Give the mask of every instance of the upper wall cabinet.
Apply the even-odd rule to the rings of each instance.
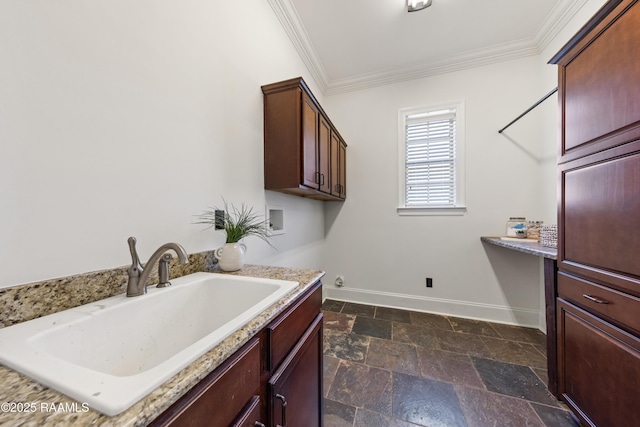
[[[343,201],[346,197],[346,144],[301,77],[289,80],[262,86],[264,97],[264,163],[265,189],[326,201]]]
[[[638,96],[640,92],[640,43],[640,8],[633,8],[634,1],[613,0],[607,3],[588,25],[583,28],[576,38],[554,57],[550,62],[559,65],[559,100],[562,113],[559,150],[560,164],[620,145],[628,141],[640,138],[640,104]]]

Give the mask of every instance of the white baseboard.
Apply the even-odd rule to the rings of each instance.
[[[351,288],[323,287],[323,293],[324,299],[328,299],[379,306],[459,317],[534,328],[540,328],[540,316],[545,316],[537,310],[462,301],[422,297],[418,296]]]

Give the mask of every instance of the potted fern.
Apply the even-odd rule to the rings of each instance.
[[[226,235],[226,244],[215,251],[215,255],[218,260],[220,268],[224,271],[235,271],[241,269],[245,262],[245,255],[247,248],[245,244],[240,242],[243,238],[250,236],[255,236],[263,240],[270,245],[269,239],[268,228],[265,220],[261,216],[254,212],[253,208],[246,206],[243,202],[239,208],[231,204],[230,208],[225,200],[224,203],[224,209],[215,208],[207,211],[198,216],[198,220],[195,224],[207,224],[208,228],[223,229]]]

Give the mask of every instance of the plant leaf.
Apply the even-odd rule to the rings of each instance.
[[[224,229],[226,236],[226,243],[235,243],[248,236],[255,236],[261,239],[271,246],[274,247],[269,240],[268,227],[266,219],[255,212],[252,207],[249,207],[243,202],[239,208],[232,204],[230,206],[223,197],[224,209],[215,208],[208,210],[197,216],[198,220],[194,224],[203,224],[207,225],[206,229],[213,228],[217,225]],[[223,210],[224,214],[224,225],[215,214],[215,210]]]

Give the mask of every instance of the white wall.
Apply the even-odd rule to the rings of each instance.
[[[307,76],[307,72],[267,2],[256,0],[241,3],[198,0],[112,0],[103,2],[8,0],[0,2],[0,258],[0,287],[120,266],[130,262],[126,239],[136,235],[143,263],[160,244],[173,240],[184,245],[189,253],[212,249],[224,243],[224,235],[193,224],[194,216],[225,198],[233,203],[245,202],[263,212],[266,202],[284,206],[287,217],[287,234],[273,237],[277,252],[258,239],[248,238],[248,262],[317,268],[324,236],[322,203],[263,191],[262,85],[298,76]]]
[[[324,250],[326,294],[335,298],[477,318],[544,328],[543,277],[540,258],[482,244],[478,238],[483,235],[502,235],[508,216],[521,216],[556,224],[556,164],[557,94],[501,134],[496,132],[557,85],[556,67],[546,62],[589,18],[605,1],[594,0],[588,2],[545,50],[541,55],[397,84],[327,97],[325,101],[334,121],[349,144],[347,171],[348,199],[344,205],[326,205],[327,240]],[[397,111],[402,108],[460,100],[466,101],[466,198],[468,210],[464,216],[432,217],[399,217],[396,212],[398,195],[397,146]],[[345,288],[333,288],[335,275],[345,275]],[[425,276],[434,278],[434,288],[425,288]]]
[[[347,162],[348,197],[344,205],[326,205],[327,239],[324,253],[325,267],[328,273],[325,283],[330,286],[337,274],[345,275],[345,288],[337,291],[327,286],[327,295],[382,304],[508,322],[537,323],[539,274],[537,258],[481,244],[480,235],[503,235],[508,216],[525,216],[531,219],[544,219],[537,176],[539,168],[541,147],[540,132],[534,123],[523,121],[509,139],[497,133],[500,129],[541,96],[537,58],[532,57],[514,61],[329,97],[325,101],[334,121],[349,145]],[[396,211],[398,204],[398,110],[402,108],[441,103],[464,99],[466,120],[466,215],[460,216],[399,217]],[[434,288],[425,288],[425,277],[434,278]]]

